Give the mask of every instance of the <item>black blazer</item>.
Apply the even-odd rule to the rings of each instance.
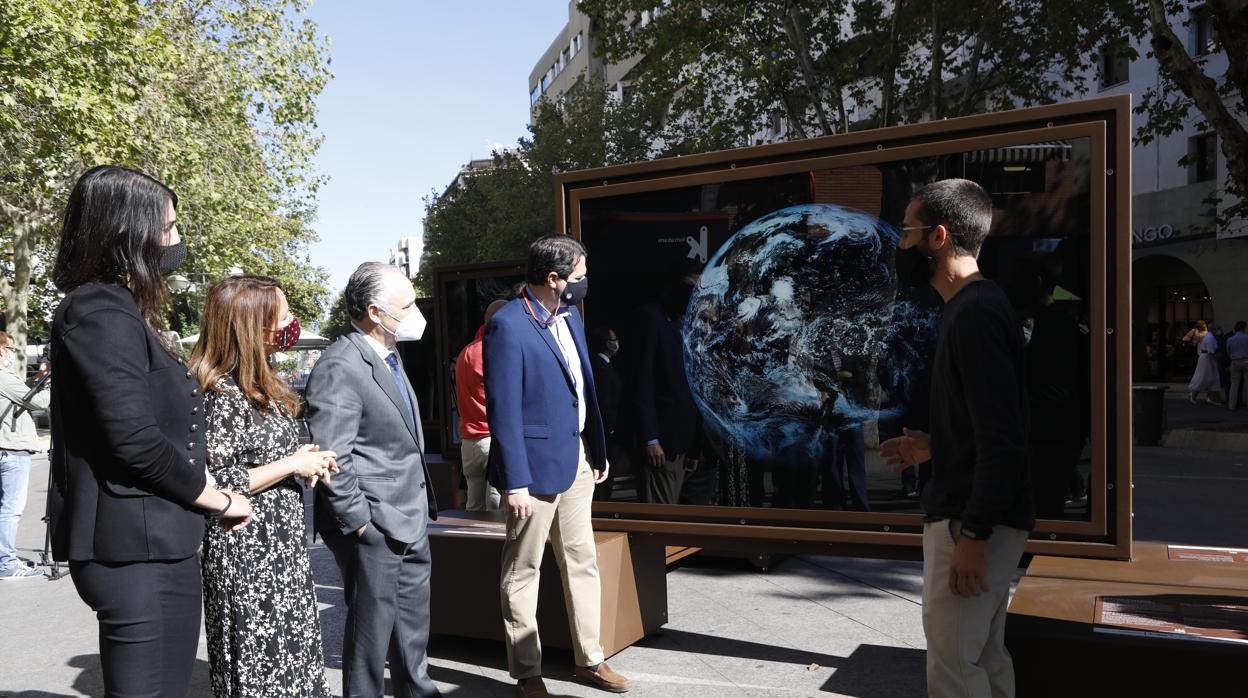
[[[614,364],[604,360],[600,354],[594,353],[590,358],[604,428],[609,439],[617,436],[616,432],[619,426],[619,416],[623,390],[623,385]]]
[[[129,291],[121,285],[89,283],[70,292],[55,312],[51,346],[51,361],[54,375],[51,398],[53,491],[52,496],[52,545],[55,559],[118,562],[183,559],[196,554],[204,532],[204,515],[192,506],[205,487],[204,406],[198,383],[185,365],[166,351],[147,328]]]
[[[631,405],[636,426],[638,446],[645,446],[649,441],[657,439],[669,457],[679,454],[694,454],[698,441],[700,419],[690,388],[684,366],[681,321],[656,303],[640,307],[636,337],[632,338],[634,349],[631,382]]]

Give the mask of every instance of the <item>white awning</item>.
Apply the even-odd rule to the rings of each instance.
[[[1068,143],[1059,141],[1009,146],[992,149],[973,151],[967,154],[967,161],[981,163],[1038,163],[1052,160],[1061,161],[1069,161],[1071,154],[1072,146]]]

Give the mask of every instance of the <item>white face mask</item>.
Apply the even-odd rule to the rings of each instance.
[[[421,339],[428,323],[417,307],[413,306],[408,314],[403,320],[399,320],[383,309],[384,314],[399,323],[396,329],[392,331],[383,324],[381,325],[384,330],[394,336],[396,341],[416,341]]]
[[[610,355],[614,355],[618,353],[620,346],[618,341],[609,340],[604,344]]]
[[[7,350],[3,352],[4,358],[0,362],[0,370],[4,370],[9,368],[13,364],[17,357],[17,351],[9,351]]]

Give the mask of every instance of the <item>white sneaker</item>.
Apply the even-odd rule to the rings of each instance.
[[[27,579],[40,579],[46,577],[42,571],[20,564],[4,571],[0,571],[0,581],[7,581]]]

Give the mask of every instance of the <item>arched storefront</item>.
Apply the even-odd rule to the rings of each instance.
[[[1199,318],[1212,322],[1216,317],[1215,301],[1200,274],[1190,265],[1177,257],[1166,254],[1151,254],[1136,258],[1133,264],[1133,300],[1135,333],[1133,340],[1135,381],[1162,381],[1184,379],[1191,374],[1197,358],[1195,347],[1181,340]]]

